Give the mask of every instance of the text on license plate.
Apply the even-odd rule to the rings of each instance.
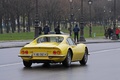
[[[47,53],[34,53],[33,56],[47,56]]]

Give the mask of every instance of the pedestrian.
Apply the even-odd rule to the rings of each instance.
[[[78,43],[78,35],[80,30],[77,23],[73,29],[74,35],[74,41],[76,42],[77,41]]]
[[[111,40],[111,37],[113,33],[113,29],[111,29],[110,26],[107,30],[109,40],[110,38]]]
[[[44,34],[49,34],[50,30],[50,29],[47,24],[46,24],[43,29]]]
[[[54,30],[56,34],[60,34],[60,27],[58,25]]]
[[[120,31],[119,28],[116,28],[115,32],[117,39],[119,39],[119,35]]]

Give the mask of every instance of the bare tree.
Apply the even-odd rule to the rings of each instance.
[[[4,33],[3,32],[2,21],[3,9],[3,4],[4,0],[1,0],[0,3],[0,34]]]
[[[13,33],[17,30],[18,33],[22,31],[21,30],[24,32],[26,31],[30,32],[31,31],[30,28],[32,27],[30,27],[35,20],[36,10],[36,5],[35,0],[0,0],[0,32],[2,35],[4,29],[6,30],[6,33],[9,33],[11,29],[12,33]],[[38,17],[40,21],[44,26],[46,23],[49,24],[52,29],[52,25],[54,22],[54,28],[57,24],[58,26],[62,21],[66,21],[67,22],[70,18],[70,5],[69,0],[38,0],[38,5],[39,13]],[[113,6],[114,6],[113,1],[113,0],[110,1],[106,0],[93,0],[91,12],[92,12],[92,22],[93,20],[96,24],[97,22],[102,23],[105,18],[107,22],[110,18],[112,21],[114,9]],[[81,5],[81,0],[73,0],[72,7],[73,7],[72,14],[74,14],[73,19],[74,20],[78,22],[80,22],[81,16],[80,12],[81,8],[80,3]],[[84,0],[84,11],[83,9],[84,17],[84,21],[87,22],[89,21],[89,9],[88,0]],[[120,9],[119,11],[120,5],[119,6],[120,1],[118,0],[117,1],[117,6],[116,13],[117,11],[116,17],[119,18],[120,14]],[[3,24],[5,24],[4,28],[3,26]]]

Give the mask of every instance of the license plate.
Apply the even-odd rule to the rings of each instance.
[[[47,53],[34,53],[33,56],[47,56]]]

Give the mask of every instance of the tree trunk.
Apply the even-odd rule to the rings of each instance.
[[[17,23],[18,29],[18,33],[20,33],[20,26],[19,15],[17,13]]]
[[[10,29],[9,23],[9,19],[8,14],[6,14],[5,19],[5,21],[6,33],[9,33]]]
[[[14,33],[16,29],[15,28],[15,19],[12,13],[11,16],[11,23],[12,33]]]
[[[23,15],[23,31],[24,33],[26,29],[25,28],[25,15]]]
[[[2,22],[2,16],[0,14],[0,34],[3,34]]]
[[[30,14],[28,12],[28,22],[27,31],[30,32],[32,30],[30,29],[31,23]]]

